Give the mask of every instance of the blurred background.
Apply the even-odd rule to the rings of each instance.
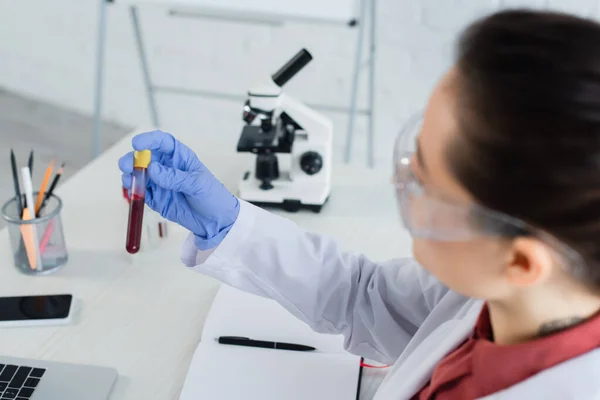
[[[66,179],[92,160],[91,142],[99,0],[0,0],[0,148],[6,153],[13,147],[23,162],[30,148],[35,148],[37,160],[47,163],[53,156],[67,162]],[[248,88],[274,71],[303,46],[315,56],[313,62],[285,87],[287,92],[306,102],[345,107],[349,106],[357,29],[342,25],[292,22],[281,25],[232,22],[217,19],[170,15],[167,7],[143,4],[137,7],[152,77],[156,84],[222,92],[243,96]],[[600,17],[599,1],[591,0],[377,0],[377,41],[375,115],[375,168],[386,168],[390,165],[391,145],[398,130],[411,113],[423,106],[436,80],[451,63],[456,33],[475,18],[501,8],[521,6],[563,10],[595,18]],[[107,148],[136,127],[150,125],[150,116],[128,6],[117,0],[107,6],[107,21],[102,135],[101,148]],[[158,93],[157,102],[162,128],[176,135],[179,130],[192,130],[199,135],[240,135],[242,102],[164,93]],[[366,118],[359,116],[356,120],[355,136],[351,162],[366,167]],[[325,112],[335,123],[334,158],[342,160],[349,115]],[[12,186],[8,157],[0,169],[0,193],[10,193]],[[366,105],[367,74],[362,74],[359,89],[359,108]]]

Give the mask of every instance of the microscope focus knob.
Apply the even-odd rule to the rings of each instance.
[[[323,160],[320,154],[313,151],[309,151],[301,155],[300,164],[301,168],[306,174],[311,175],[317,174],[321,170],[323,166]]]

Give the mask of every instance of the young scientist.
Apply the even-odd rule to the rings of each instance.
[[[148,206],[193,232],[184,246],[182,259],[187,266],[245,291],[272,298],[317,331],[344,335],[347,350],[367,358],[394,364],[375,398],[379,400],[416,399],[600,399],[600,99],[600,25],[590,20],[549,12],[503,11],[478,21],[463,33],[458,44],[456,62],[434,89],[421,121],[415,121],[400,134],[395,151],[395,182],[402,219],[414,238],[414,258],[377,263],[361,255],[342,253],[334,241],[305,231],[293,223],[235,198],[203,165],[191,150],[167,133],[156,131],[134,137],[133,148],[152,150],[154,159],[149,168]],[[125,187],[130,185],[133,160],[130,152],[119,161]],[[417,131],[416,143],[410,139],[410,130]]]

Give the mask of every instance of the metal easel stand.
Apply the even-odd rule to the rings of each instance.
[[[146,87],[146,93],[149,105],[151,120],[154,127],[159,127],[159,122],[155,99],[154,93],[155,89],[150,77],[147,58],[145,48],[142,40],[142,36],[139,23],[137,8],[133,6],[130,9],[130,14],[135,35],[139,59],[140,59],[145,89]]]
[[[363,67],[363,51],[367,14],[369,15],[369,26],[370,30],[369,37],[369,53],[368,68],[369,72],[368,81],[368,105],[366,111],[366,115],[368,119],[367,142],[367,160],[368,166],[372,168],[374,165],[374,123],[375,89],[376,33],[376,0],[361,0],[361,22],[357,33],[357,37],[355,61],[352,85],[350,111],[346,141],[344,162],[349,163],[351,159],[352,148],[354,132],[354,124],[357,112],[358,88],[360,79],[361,71]],[[367,5],[370,9],[367,13]]]
[[[322,105],[311,105],[316,108],[333,112],[349,113],[349,127],[346,140],[346,162],[349,162],[352,142],[354,121],[357,115],[366,115],[369,119],[369,139],[367,149],[368,166],[372,167],[374,163],[373,148],[373,127],[375,48],[375,0],[361,0],[361,9],[358,24],[357,50],[353,74],[351,108]],[[152,124],[156,127],[160,126],[155,97],[156,92],[174,93],[195,96],[218,98],[224,100],[243,101],[244,97],[240,96],[203,90],[192,90],[181,88],[165,86],[158,86],[153,83],[150,75],[149,66],[136,6],[130,6],[130,14],[148,102]],[[92,146],[93,157],[99,155],[102,149],[101,142],[101,123],[103,80],[106,27],[106,9],[108,0],[99,0],[100,4],[97,49],[94,119]],[[366,20],[366,6],[371,3],[371,19],[369,24],[371,28],[371,58],[369,62],[369,108],[362,110],[357,108],[358,83],[362,68],[362,51]],[[230,16],[183,13],[171,11],[170,15],[198,17],[218,18],[249,23],[281,25],[281,22],[267,19],[254,19],[243,16]]]
[[[101,126],[102,104],[103,77],[104,71],[104,59],[106,40],[106,0],[99,0],[99,6],[98,33],[96,51],[96,60],[94,102],[94,108],[92,140],[91,146],[92,150],[92,159],[99,155],[102,151],[101,140]]]

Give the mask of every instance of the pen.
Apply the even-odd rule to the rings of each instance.
[[[23,206],[20,189],[19,184],[19,179],[17,169],[16,159],[15,158],[14,152],[11,148],[11,154],[10,156],[11,160],[11,164],[15,194],[16,198],[16,202],[19,215],[22,218]]]
[[[29,169],[29,173],[32,178],[33,176],[33,150],[31,150],[29,156],[27,165]],[[22,212],[25,208],[29,207],[27,201],[28,203],[28,200],[26,196],[24,196],[23,203]],[[26,194],[24,193],[23,193],[24,195]]]
[[[220,336],[217,340],[219,344],[234,345],[243,346],[286,350],[299,351],[312,351],[316,350],[316,348],[304,345],[288,343],[254,340],[248,338],[242,337],[224,336]]]
[[[40,272],[43,267],[41,263],[38,266],[38,260],[40,260],[40,255],[36,230],[34,225],[30,224],[22,224],[21,229],[29,262],[32,269],[39,269]],[[23,211],[22,220],[30,220],[35,219],[35,215],[33,211],[33,187],[29,167],[23,167],[21,170],[23,182],[23,188],[27,201],[28,206]]]
[[[29,170],[32,177],[33,175],[33,166],[34,156],[34,152],[35,151],[31,150],[29,155],[28,164]]]

